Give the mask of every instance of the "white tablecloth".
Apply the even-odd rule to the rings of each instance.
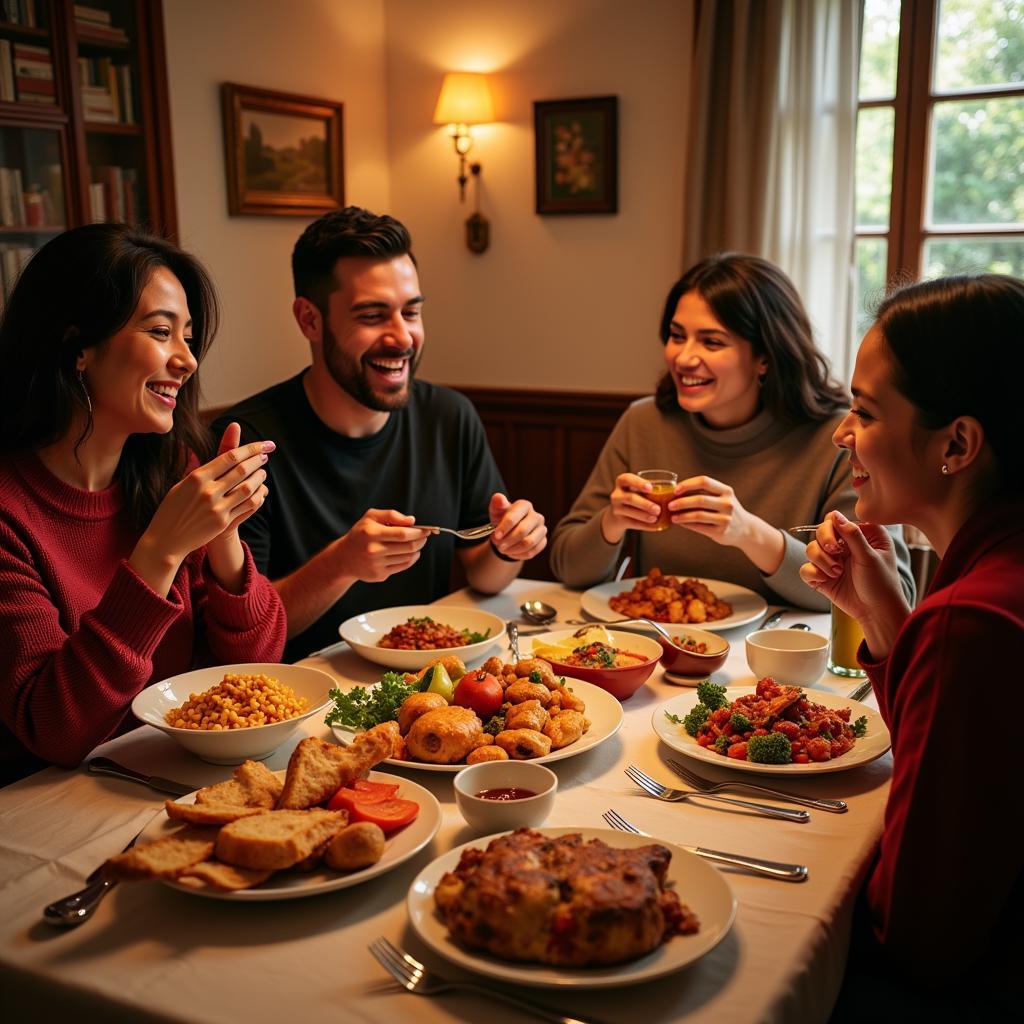
[[[53,930],[39,919],[43,905],[74,890],[99,862],[122,848],[161,808],[163,797],[139,785],[77,771],[50,769],[0,791],[0,999],[4,1020],[53,1019],[119,1021],[269,1022],[330,1020],[392,1023],[397,1020],[513,1022],[529,1019],[499,1003],[470,995],[413,997],[393,987],[366,949],[370,940],[382,934],[450,977],[468,977],[420,944],[407,922],[404,898],[413,877],[436,856],[474,837],[454,807],[450,776],[409,769],[407,776],[430,789],[442,804],[443,824],[433,843],[409,862],[365,884],[311,899],[245,904],[202,899],[156,884],[122,884],[113,891],[90,922],[72,931]],[[813,811],[810,824],[799,825],[691,803],[665,804],[643,796],[622,772],[629,761],[670,784],[664,749],[650,727],[653,709],[680,690],[665,681],[659,668],[649,683],[623,705],[626,720],[619,734],[591,751],[554,763],[560,787],[548,826],[603,826],[601,812],[613,807],[642,829],[662,839],[808,864],[811,878],[799,886],[728,870],[739,908],[733,931],[713,951],[683,971],[636,988],[523,992],[537,1002],[604,1021],[686,1022],[715,1024],[765,1021],[807,1024],[827,1020],[842,976],[853,901],[879,836],[891,768],[889,755],[859,768],[791,783],[795,792],[847,799],[851,810],[842,815]],[[174,778],[198,787],[224,778],[230,770],[200,762],[155,729],[144,726],[96,750],[143,772]],[[561,618],[580,615],[579,595],[558,585],[520,580],[496,598],[460,591],[440,603],[473,604],[512,619],[521,600],[540,597],[559,609]],[[327,668],[345,684],[373,682],[376,670],[340,644],[309,662]],[[727,633],[734,647],[716,682],[750,682],[742,639],[748,627]],[[827,616],[790,612],[782,625],[801,619],[825,631]],[[854,688],[850,680],[828,675],[818,685],[845,694]],[[266,762],[281,770],[300,735]],[[313,721],[305,732],[328,737],[328,730]],[[726,777],[729,770],[701,768],[705,774]]]

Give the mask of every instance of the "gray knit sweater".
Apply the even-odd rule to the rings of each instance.
[[[732,486],[740,503],[751,513],[783,530],[789,526],[818,523],[833,508],[852,518],[855,499],[847,456],[830,440],[839,418],[793,426],[781,425],[766,410],[741,427],[712,431],[697,417],[681,411],[661,412],[650,396],[633,403],[617,423],[579,497],[554,532],[549,560],[557,577],[570,586],[585,587],[610,579],[624,543],[608,545],[601,532],[601,513],[608,504],[618,473],[654,468],[675,470],[681,480],[702,473]],[[636,542],[637,561],[629,575],[644,575],[653,565],[668,573],[726,580],[758,592],[771,603],[791,604],[814,610],[827,610],[829,601],[804,584],[797,573],[805,558],[805,542],[785,533],[785,553],[778,571],[764,576],[739,549],[723,545],[687,529],[674,526],[663,532],[630,531]],[[893,527],[901,580],[912,601],[914,586],[901,527]]]

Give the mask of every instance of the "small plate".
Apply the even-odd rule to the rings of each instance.
[[[594,748],[617,733],[623,722],[623,712],[621,703],[602,688],[578,679],[566,677],[567,684],[585,703],[584,715],[591,721],[591,728],[574,743],[541,757],[530,760],[534,763],[544,764],[574,756]],[[449,764],[432,764],[416,761],[407,761],[389,758],[382,762],[395,767],[453,774],[466,767],[465,763]],[[351,742],[356,733],[342,726],[331,726],[335,736],[344,746]]]
[[[352,617],[339,626],[339,635],[363,658],[392,669],[415,673],[440,656],[453,655],[468,663],[481,657],[505,636],[505,622],[493,614],[473,608],[464,608],[446,605],[419,605],[381,609]],[[412,617],[428,617],[457,630],[468,629],[474,632],[489,634],[485,640],[459,647],[430,650],[402,650],[378,647],[379,641],[395,626],[405,622]]]
[[[670,722],[665,714],[673,714],[682,718],[699,702],[695,690],[681,694],[658,706],[652,714],[652,725],[659,738],[673,749],[692,759],[719,767],[755,773],[790,775],[798,777],[843,771],[854,768],[874,760],[888,751],[891,744],[890,735],[879,713],[866,705],[826,691],[803,688],[809,700],[831,709],[851,708],[851,721],[863,716],[867,718],[866,736],[857,739],[852,749],[834,760],[801,764],[770,765],[732,759],[700,746],[685,730],[682,725]],[[730,702],[755,691],[751,686],[727,687],[726,696]]]
[[[387,838],[384,855],[376,864],[354,872],[340,873],[325,869],[310,872],[292,871],[277,872],[261,885],[250,889],[230,891],[194,887],[167,879],[164,884],[192,895],[237,902],[270,901],[307,897],[358,885],[391,870],[414,856],[432,840],[440,827],[442,815],[439,803],[430,791],[406,779],[373,770],[368,777],[370,781],[400,785],[397,796],[417,802],[421,808],[416,820]],[[179,830],[182,824],[170,820],[161,810],[140,835],[139,843],[144,845]],[[194,792],[178,800],[182,803],[194,803]],[[283,779],[286,772],[279,771],[274,774]]]
[[[420,872],[408,891],[407,908],[414,931],[432,950],[458,966],[504,982],[544,988],[615,988],[651,980],[681,969],[710,951],[726,936],[735,918],[736,901],[724,876],[696,856],[672,844],[653,838],[600,828],[541,828],[536,831],[551,837],[579,833],[584,840],[599,839],[611,846],[629,849],[659,843],[673,853],[666,878],[684,903],[697,914],[701,929],[694,935],[677,935],[647,955],[626,963],[586,968],[567,968],[502,960],[487,953],[463,948],[450,937],[434,903],[433,892],[444,873],[456,869],[463,851],[469,848],[484,849],[495,835],[468,842],[437,858]]]
[[[750,589],[724,581],[700,578],[700,582],[704,583],[718,598],[731,604],[734,612],[727,617],[711,622],[667,624],[684,628],[688,625],[704,630],[721,631],[748,624],[763,616],[768,606],[764,598]],[[610,598],[630,591],[641,577],[613,581],[590,588],[581,595],[581,608],[588,615],[602,622],[610,622],[623,618],[622,614],[613,610],[608,603]],[[676,578],[682,579],[691,578],[677,574]],[[636,628],[643,629],[643,624],[637,624]],[[646,629],[654,636],[654,630]]]

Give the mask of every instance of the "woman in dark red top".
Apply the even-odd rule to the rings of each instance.
[[[202,663],[278,661],[284,645],[285,625],[282,603],[237,536],[237,527],[263,503],[269,442],[240,446],[237,424],[226,429],[215,458],[199,418],[197,368],[214,335],[217,308],[211,283],[199,263],[170,244],[117,225],[89,225],[57,235],[30,260],[9,299],[0,330],[0,747],[0,785],[49,762],[72,767],[121,726],[133,697],[147,684]]]
[[[860,349],[853,378],[854,406],[835,433],[834,442],[850,452],[858,525],[833,512],[819,528],[801,572],[805,581],[861,621],[866,639],[859,652],[892,735],[893,777],[878,857],[865,890],[867,915],[883,962],[900,980],[944,986],[969,978],[972,1006],[999,1004],[998,984],[1011,976],[1000,967],[1019,946],[1024,845],[1010,836],[1024,816],[1019,679],[1024,666],[1024,443],[1019,426],[1024,359],[1024,281],[998,275],[938,279],[906,288],[885,300]],[[914,611],[906,605],[895,572],[889,535],[878,524],[908,522],[923,531],[941,558],[931,589]],[[958,1007],[953,994],[940,1003],[943,1012]]]

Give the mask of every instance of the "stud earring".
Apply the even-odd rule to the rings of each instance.
[[[78,372],[78,379],[84,398],[88,413],[91,416],[93,410],[91,400],[84,378],[84,373],[80,370]]]
[[[943,464],[941,468],[941,473],[948,476],[950,472],[949,468],[947,464]]]

